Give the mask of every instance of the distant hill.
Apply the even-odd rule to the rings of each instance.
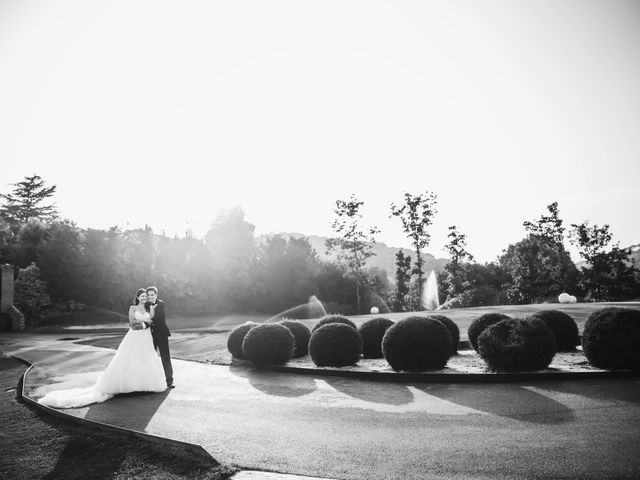
[[[402,248],[394,247],[390,247],[383,243],[376,243],[373,249],[374,255],[368,259],[368,267],[377,267],[387,271],[387,276],[393,280],[396,268],[395,263],[395,258],[397,253]],[[335,254],[327,256],[325,242],[328,237],[312,235],[305,235],[297,233],[286,233],[282,232],[280,235],[293,237],[294,238],[306,237],[311,245],[316,251],[320,259],[325,260],[331,260],[335,259]],[[425,274],[434,269],[439,274],[449,260],[442,258],[437,258],[429,253],[422,253]],[[411,255],[412,259],[412,263],[415,261],[416,255],[414,251],[403,248],[405,255]]]

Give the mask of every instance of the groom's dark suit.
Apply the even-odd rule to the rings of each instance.
[[[169,349],[168,338],[171,334],[166,324],[165,311],[165,302],[161,300],[156,300],[155,307],[155,313],[152,320],[151,331],[155,349],[159,350],[165,374],[167,385],[171,385],[173,382],[173,373]],[[147,306],[152,305],[149,302]]]

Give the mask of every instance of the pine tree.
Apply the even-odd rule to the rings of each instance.
[[[0,207],[0,216],[11,223],[23,223],[33,219],[48,221],[55,219],[58,213],[54,204],[43,204],[46,200],[53,196],[56,190],[57,186],[46,187],[43,179],[39,175],[26,176],[23,181],[11,184],[15,187],[11,193],[0,195],[4,202]]]

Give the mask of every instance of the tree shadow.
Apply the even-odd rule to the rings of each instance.
[[[414,398],[412,393],[407,386],[398,383],[380,382],[375,382],[339,377],[331,377],[327,376],[322,379],[337,391],[354,398],[365,401],[382,404],[399,406],[408,404],[412,402]]]
[[[253,387],[262,392],[271,395],[285,397],[300,397],[314,392],[317,388],[315,380],[307,375],[302,375],[287,373],[281,373],[258,369],[254,367],[231,365],[229,368],[231,373],[239,377],[246,378]]]
[[[511,383],[509,384],[454,385],[431,386],[423,384],[413,385],[418,389],[449,402],[494,415],[530,423],[541,424],[558,424],[575,421],[576,416],[572,409],[544,395],[528,389],[525,384]]]
[[[113,478],[121,467],[127,456],[127,452],[124,445],[115,444],[111,441],[104,441],[95,436],[88,436],[76,433],[70,439],[61,453],[54,468],[42,479],[51,480],[63,478],[68,479],[100,479]],[[100,459],[96,461],[96,455],[100,455]]]
[[[636,405],[640,405],[640,381],[636,379],[605,378],[601,379],[573,381],[559,381],[540,384],[540,388],[560,393],[582,396],[597,401],[619,401],[632,403]]]

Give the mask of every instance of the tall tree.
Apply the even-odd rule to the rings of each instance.
[[[449,231],[448,235],[449,241],[444,248],[449,253],[450,261],[444,266],[444,283],[446,286],[446,293],[448,298],[452,298],[456,297],[462,293],[465,287],[465,276],[464,261],[473,261],[473,257],[466,249],[466,235],[458,232],[457,226],[448,226]]]
[[[532,222],[528,221],[523,222],[523,226],[530,236],[532,236],[547,244],[550,248],[554,250],[557,261],[543,263],[538,267],[546,269],[540,275],[548,277],[550,282],[559,286],[560,290],[565,291],[575,289],[575,281],[578,274],[577,270],[564,246],[564,233],[566,229],[563,226],[563,221],[559,218],[558,203],[554,202],[546,207],[550,215],[542,215],[539,219]]]
[[[244,211],[237,206],[231,209],[219,212],[211,227],[205,236],[205,243],[211,253],[212,258],[213,270],[222,283],[219,290],[219,295],[223,304],[222,308],[229,310],[241,309],[247,305],[247,301],[250,296],[252,265],[255,260],[256,248],[254,234],[255,226],[244,219]]]
[[[33,219],[48,221],[55,219],[58,213],[54,204],[48,204],[44,203],[55,193],[57,187],[54,185],[50,187],[45,186],[44,180],[40,176],[34,175],[25,177],[23,181],[11,184],[15,187],[11,193],[5,194],[0,194],[0,198],[3,198],[3,203],[0,207],[0,216],[13,223],[18,223],[27,222]]]
[[[409,293],[411,276],[411,255],[405,255],[401,248],[396,255],[396,267],[395,284],[396,282],[395,295],[393,305],[394,311],[405,311],[407,307],[407,297]]]
[[[367,285],[369,280],[366,265],[367,259],[374,254],[372,250],[376,242],[375,236],[380,230],[376,227],[365,228],[362,224],[362,217],[360,209],[364,202],[359,201],[352,194],[348,201],[337,200],[334,212],[336,216],[332,224],[332,228],[337,237],[326,239],[327,254],[336,250],[338,263],[343,267],[348,278],[354,282],[356,290],[357,313],[361,312],[361,289]]]
[[[399,217],[402,220],[403,230],[412,244],[416,253],[416,260],[415,267],[412,273],[417,274],[417,308],[421,308],[423,291],[424,277],[422,252],[429,245],[431,237],[427,229],[432,223],[434,215],[437,213],[435,207],[437,203],[437,196],[433,193],[428,191],[422,194],[413,195],[409,193],[404,193],[404,203],[400,206],[391,203],[391,216]]]
[[[581,272],[581,284],[592,298],[599,301],[626,299],[638,291],[637,278],[633,261],[629,260],[630,249],[621,249],[618,242],[607,251],[613,237],[608,224],[601,226],[596,225],[590,226],[588,221],[581,224],[571,224],[572,229],[569,240],[580,249],[580,255],[589,263]]]
[[[562,226],[563,222],[559,217],[558,210],[558,202],[554,202],[546,207],[551,215],[543,215],[537,220],[533,222],[527,221],[523,222],[523,225],[528,233],[546,238],[550,241],[556,244],[562,245],[564,241],[564,234],[565,228]]]

